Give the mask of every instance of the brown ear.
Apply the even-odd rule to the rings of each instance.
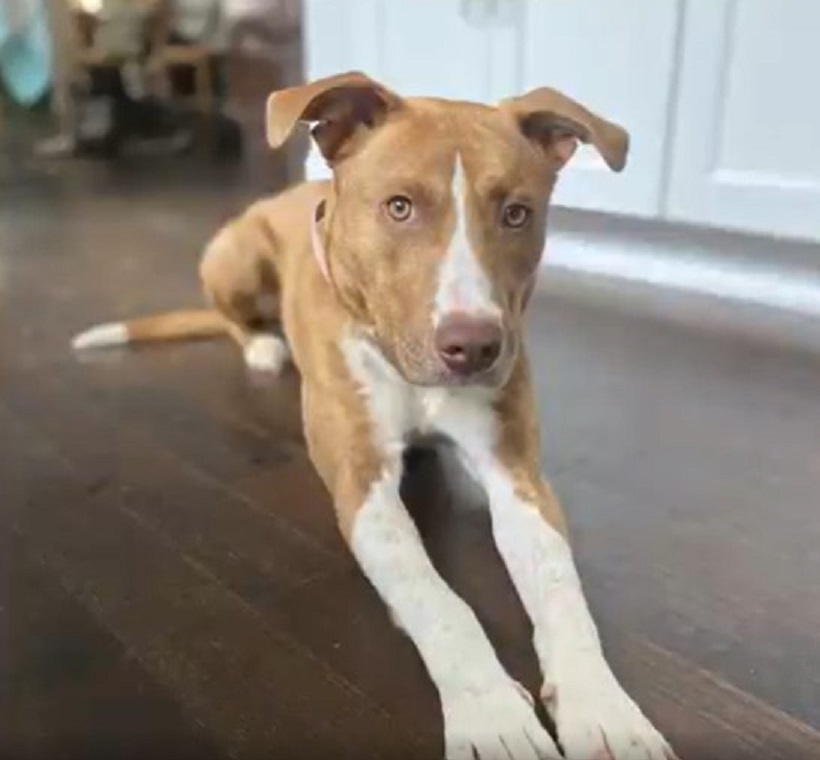
[[[623,128],[594,114],[578,103],[565,95],[551,88],[538,88],[520,96],[502,101],[498,107],[511,113],[525,135],[553,153],[557,160],[559,169],[572,157],[579,141],[594,145],[612,171],[620,172],[625,166],[629,145],[629,135]]]
[[[285,142],[299,123],[313,123],[312,134],[324,157],[330,163],[338,161],[351,153],[355,142],[364,130],[371,129],[383,121],[388,111],[400,106],[401,99],[381,85],[360,72],[348,72],[272,93],[268,98],[266,112],[266,128],[268,144],[273,148],[278,148]]]

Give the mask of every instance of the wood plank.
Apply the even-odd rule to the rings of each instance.
[[[175,697],[160,685],[130,656],[123,644],[112,636],[79,604],[70,598],[43,564],[28,557],[4,525],[0,563],[0,661],[0,756],[8,760],[44,760],[58,756],[76,758],[119,758],[133,760],[162,756],[173,746],[174,756],[186,760],[216,760],[225,757],[203,726],[184,713]]]
[[[388,757],[401,746],[401,756],[419,751],[419,743],[408,730],[397,725],[358,690],[290,636],[261,619],[255,610],[225,587],[199,563],[179,551],[138,518],[117,496],[103,492],[89,493],[86,483],[64,456],[39,434],[4,412],[3,428],[14,433],[14,455],[0,457],[0,479],[7,487],[2,519],[14,529],[26,550],[39,557],[59,575],[61,583],[115,635],[156,679],[170,689],[192,714],[204,722],[233,756],[255,757],[261,752],[277,755],[333,753],[336,757]],[[27,467],[46,464],[49,477],[36,479]]]

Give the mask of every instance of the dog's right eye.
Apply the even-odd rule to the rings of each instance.
[[[531,209],[520,203],[512,203],[504,208],[502,215],[502,222],[504,226],[513,229],[520,229],[529,221],[531,214]]]
[[[407,221],[411,217],[413,210],[413,204],[409,197],[397,195],[387,200],[385,207],[388,214],[394,221],[401,222]]]

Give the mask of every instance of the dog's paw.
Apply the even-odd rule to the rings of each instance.
[[[251,338],[245,346],[244,351],[244,356],[247,366],[255,371],[266,372],[274,374],[280,374],[289,358],[289,353],[287,345],[283,339],[274,335],[259,335]]]
[[[620,685],[603,657],[580,657],[570,669],[562,666],[563,676],[544,688],[542,695],[549,711],[555,720],[557,732],[567,760],[675,760],[675,755],[667,742]]]
[[[518,683],[508,678],[502,678],[497,683],[479,688],[457,691],[452,694],[442,692],[442,706],[444,717],[446,760],[552,760],[562,758],[555,743],[540,723],[534,711],[531,697]]]

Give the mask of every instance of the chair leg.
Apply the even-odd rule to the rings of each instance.
[[[215,98],[214,92],[213,79],[209,60],[206,56],[195,65],[195,81],[197,108],[203,114],[209,114],[213,109]]]

